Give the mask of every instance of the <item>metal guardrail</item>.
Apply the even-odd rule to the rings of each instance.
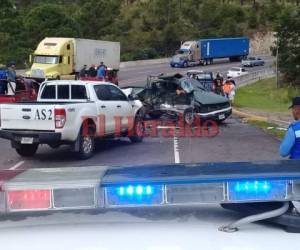
[[[276,74],[276,73],[275,69],[270,67],[271,68],[268,68],[253,72],[249,72],[248,74],[240,76],[235,78],[236,83],[238,87],[244,86],[251,83],[264,79],[270,78],[275,76]]]

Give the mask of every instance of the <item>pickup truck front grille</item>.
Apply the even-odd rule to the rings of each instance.
[[[201,106],[199,111],[201,112],[199,113],[207,113],[219,110],[225,109],[230,107],[230,106],[229,102],[224,102],[226,103],[213,104],[205,105]]]

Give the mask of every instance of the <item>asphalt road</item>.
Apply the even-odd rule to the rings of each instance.
[[[213,65],[205,66],[201,66],[189,68],[171,68],[169,64],[159,64],[148,66],[129,67],[121,70],[119,76],[121,86],[144,86],[148,75],[157,75],[161,73],[185,73],[189,70],[199,70],[208,71],[219,72],[225,76],[228,70],[233,67],[240,67],[242,63],[236,62],[232,63],[225,59],[218,59],[220,60],[215,60]],[[270,57],[261,57],[265,59],[265,66],[261,67],[255,67],[246,69],[250,72],[258,70],[269,67],[274,64],[274,58]]]
[[[23,158],[17,155],[15,151],[10,148],[10,142],[5,140],[0,139],[0,146],[1,150],[0,159],[0,169],[34,168],[45,167],[59,167],[76,166],[81,167],[95,165],[130,165],[190,162],[246,161],[279,159],[278,152],[279,141],[255,127],[241,122],[240,118],[232,117],[220,126],[218,135],[211,137],[204,136],[192,137],[180,137],[179,135],[167,137],[163,136],[145,138],[142,143],[133,144],[126,138],[106,140],[98,141],[95,156],[89,160],[83,161],[76,160],[76,154],[69,152],[67,145],[58,149],[52,149],[45,145],[40,146],[39,150],[35,156],[31,158]],[[159,65],[141,66],[123,69],[120,73],[120,78],[121,86],[126,86],[130,85],[141,86],[145,84],[146,76],[152,74],[179,72],[184,72],[190,69],[177,69],[171,68],[166,64],[157,64]],[[192,68],[224,73],[230,68],[234,66],[239,66],[239,63],[231,63],[224,61],[217,61],[214,65]],[[272,63],[272,59],[267,57],[267,62],[265,67],[269,67]],[[262,69],[261,67],[248,69],[249,71]]]

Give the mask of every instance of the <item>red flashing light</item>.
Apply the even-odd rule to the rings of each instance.
[[[7,200],[8,208],[12,210],[19,210],[42,209],[46,209],[51,207],[51,203],[50,199],[51,195],[50,190],[24,190],[20,191],[8,191],[7,194]]]

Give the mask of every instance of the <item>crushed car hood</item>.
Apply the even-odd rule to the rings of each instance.
[[[195,101],[196,101],[200,103],[205,105],[208,104],[217,104],[221,103],[228,102],[228,100],[227,98],[216,94],[211,92],[208,92],[200,90],[196,90],[194,91],[194,95]]]

